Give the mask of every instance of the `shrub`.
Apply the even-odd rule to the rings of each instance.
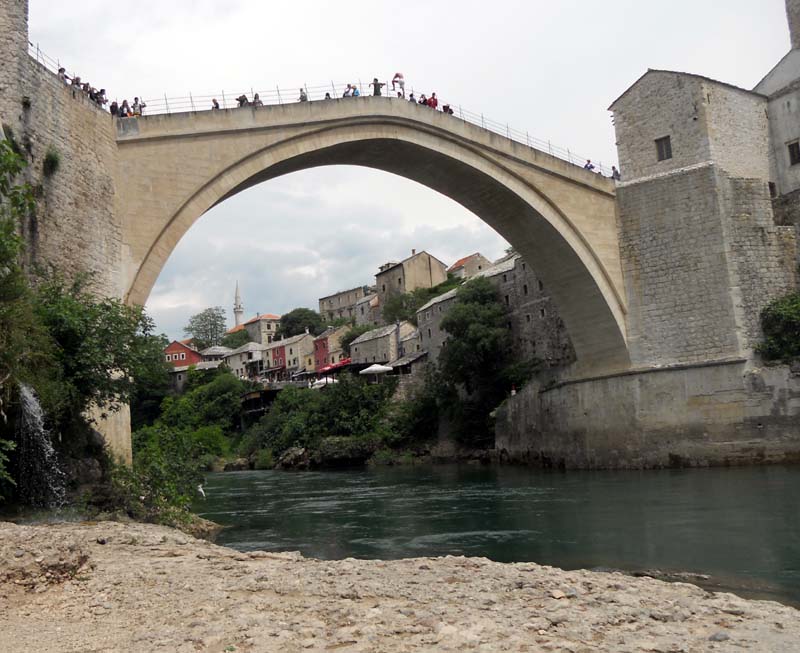
[[[767,360],[785,360],[800,357],[800,293],[796,292],[773,301],[764,308],[761,313],[761,324],[764,335],[764,341],[757,347],[757,351]]]
[[[255,459],[254,468],[258,470],[273,469],[275,465],[274,455],[271,449],[262,449],[257,452]]]
[[[60,166],[61,161],[61,157],[58,151],[51,146],[47,151],[43,160],[43,173],[46,177],[50,177],[57,171]]]

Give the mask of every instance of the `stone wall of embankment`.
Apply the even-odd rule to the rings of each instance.
[[[498,409],[496,447],[501,459],[567,468],[636,468],[800,462],[800,365],[755,366],[742,360],[660,368],[563,383],[546,389],[532,382]]]

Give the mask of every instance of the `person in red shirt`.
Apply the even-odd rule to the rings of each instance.
[[[427,101],[427,105],[435,110],[438,108],[438,99],[436,98],[436,94],[435,92],[431,94],[431,96]]]

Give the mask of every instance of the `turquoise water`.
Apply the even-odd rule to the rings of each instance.
[[[482,467],[453,465],[314,472],[259,471],[210,474],[205,485],[207,497],[194,506],[201,515],[227,526],[217,541],[240,550],[300,551],[307,556],[330,559],[350,557],[388,559],[421,556],[456,555],[483,556],[502,562],[529,561],[566,568],[612,568],[630,571],[658,570],[709,574],[705,586],[800,605],[800,467],[774,467],[626,472],[546,472],[519,467]]]

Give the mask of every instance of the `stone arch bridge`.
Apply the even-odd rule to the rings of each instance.
[[[207,210],[229,197],[264,180],[316,166],[346,164],[376,168],[412,179],[457,201],[488,223],[530,261],[554,298],[574,344],[580,368],[587,370],[625,369],[629,362],[626,345],[626,309],[619,253],[614,185],[611,180],[456,118],[407,101],[378,97],[359,98],[151,116],[117,121],[118,164],[116,214],[122,221],[124,296],[128,302],[144,304],[162,268],[180,239]]]

